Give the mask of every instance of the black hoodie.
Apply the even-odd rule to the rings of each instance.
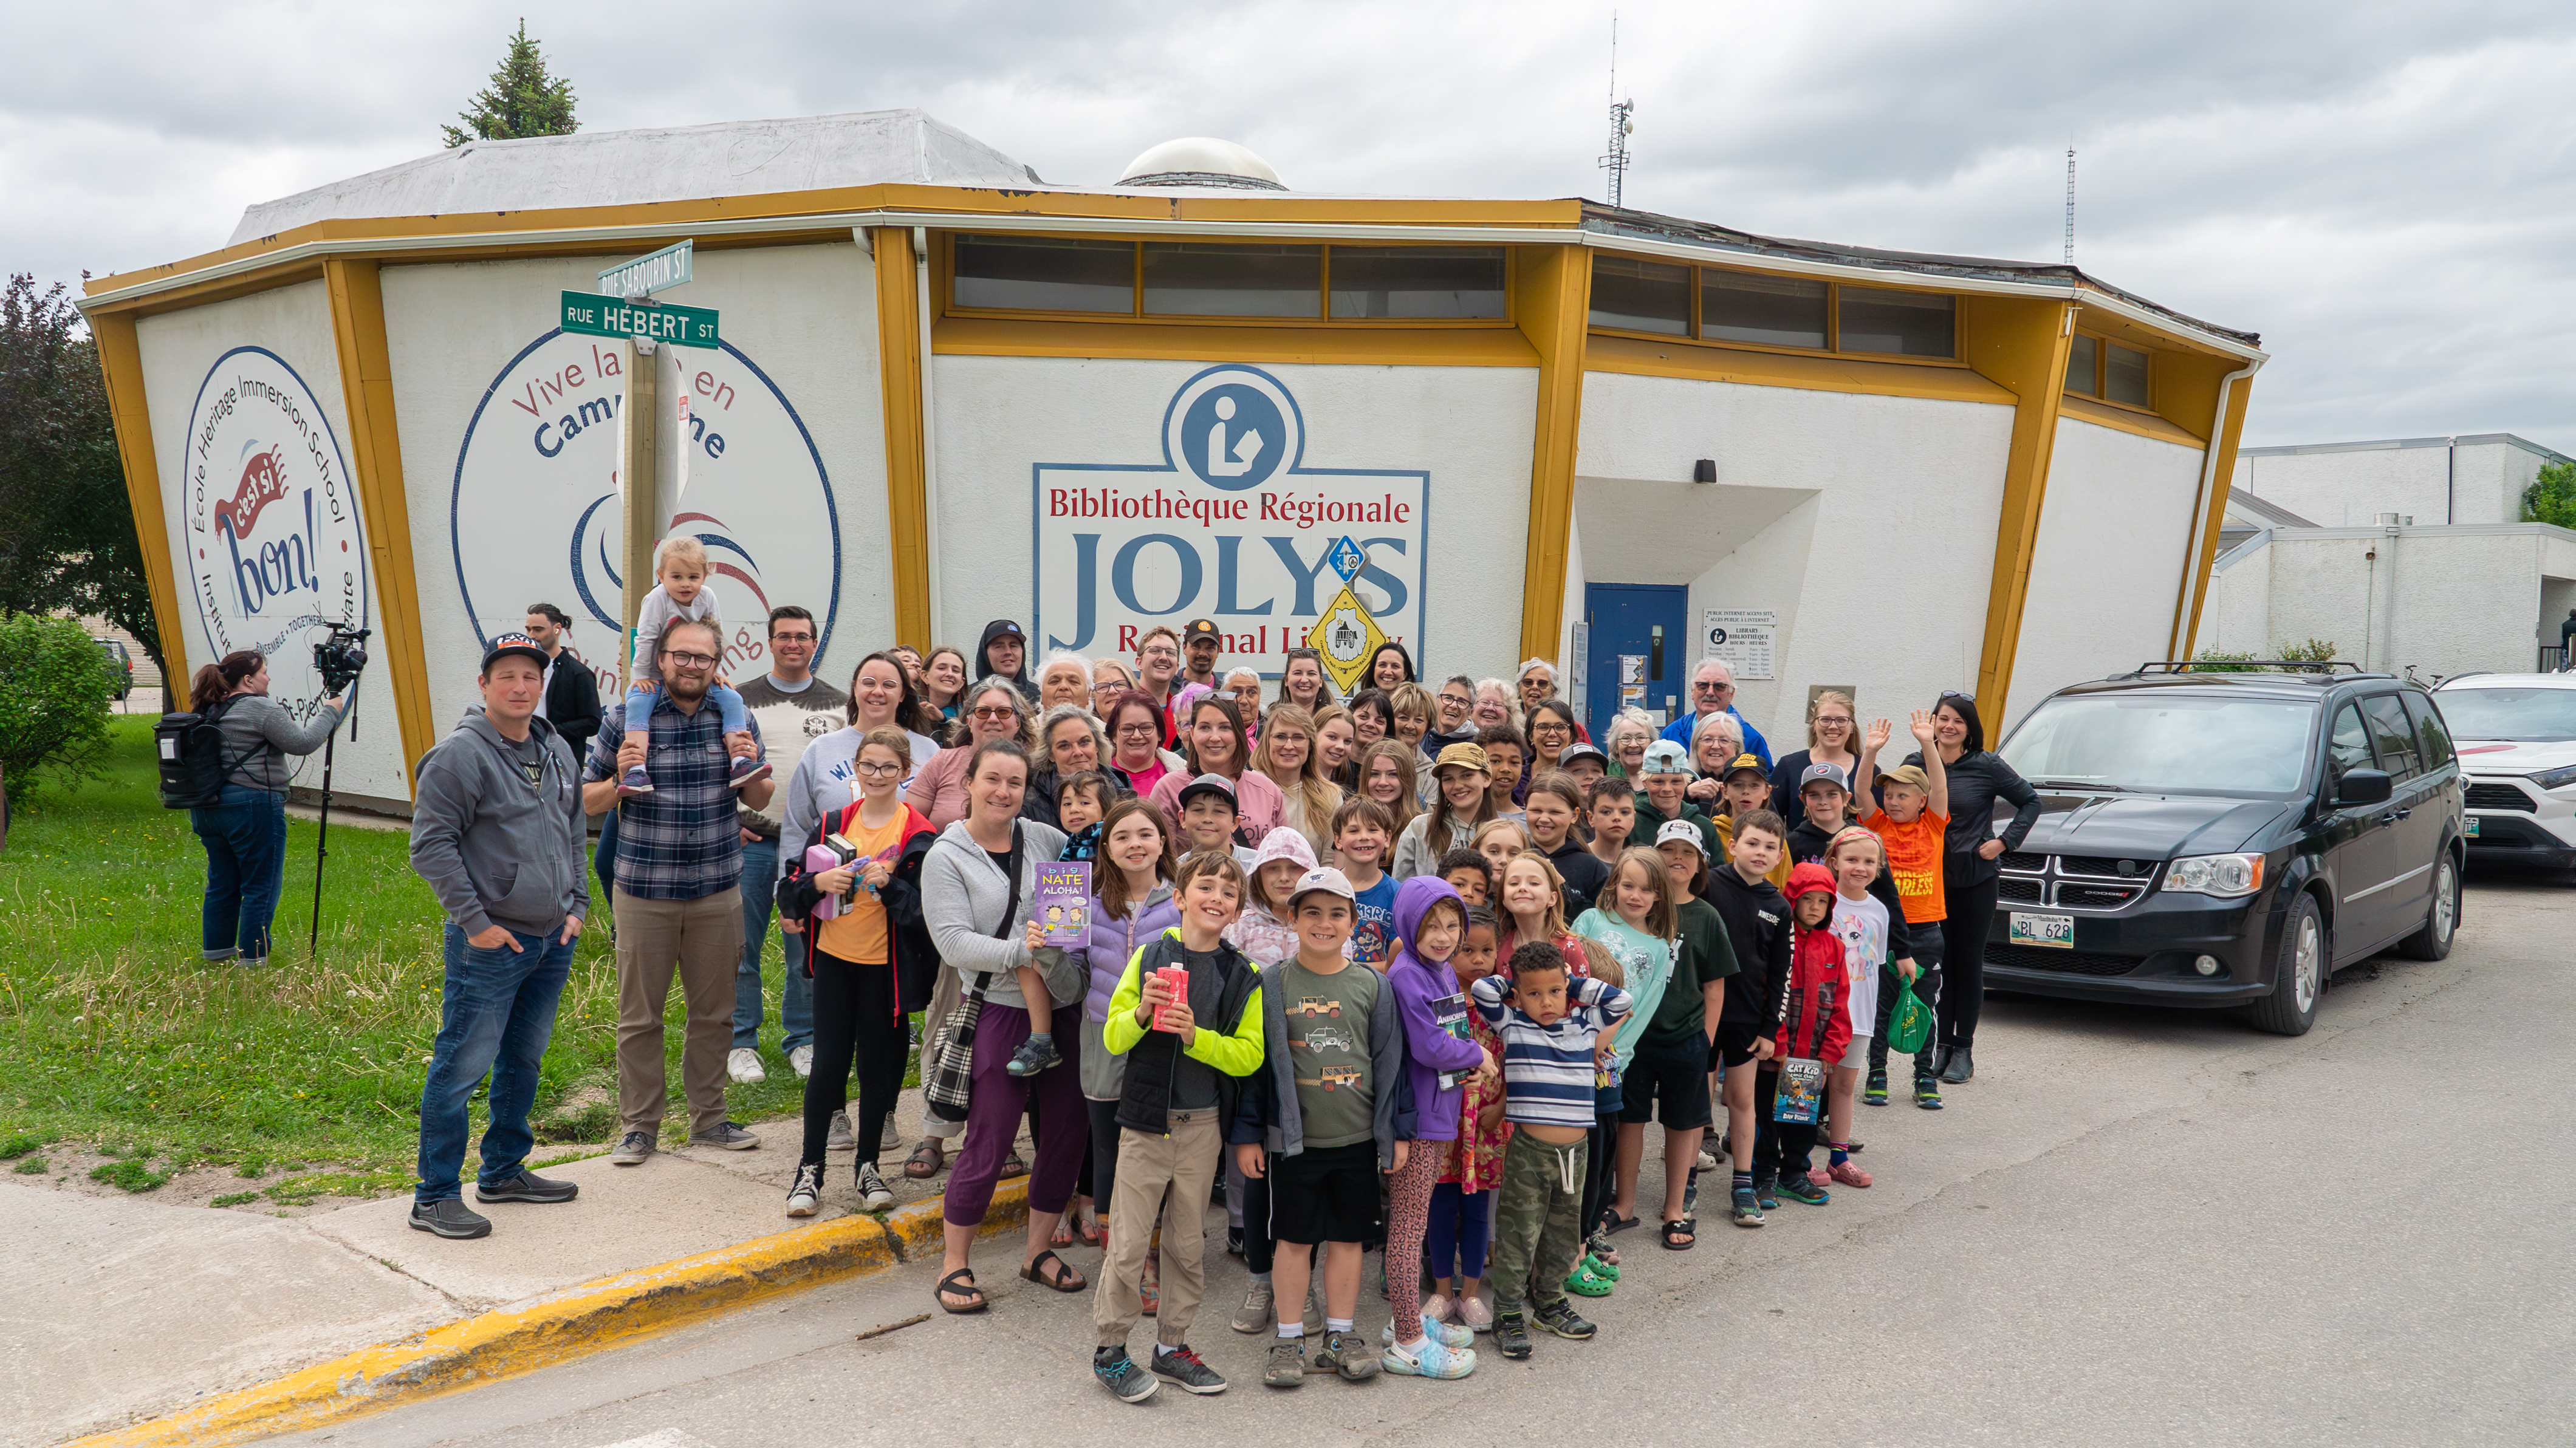
[[[1039,692],[1027,668],[1034,649],[1020,625],[1010,619],[997,619],[987,624],[981,634],[974,658],[974,669],[969,680],[969,686],[997,672],[990,660],[989,651],[994,640],[1005,635],[1017,637],[1023,645],[1021,665],[1018,671],[1009,677],[1015,686],[1032,705],[1039,699]]]
[[[1730,865],[1717,867],[1708,873],[1705,897],[1725,921],[1728,938],[1737,956],[1738,970],[1729,980],[1721,1024],[1758,1033],[1760,1024],[1778,1019],[1778,1002],[1773,993],[1787,980],[1792,948],[1790,904],[1767,878],[1747,884],[1740,873]]]

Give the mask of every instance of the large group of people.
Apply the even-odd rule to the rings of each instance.
[[[586,750],[544,714],[557,654],[526,633],[490,641],[476,709],[422,762],[412,857],[448,912],[446,1005],[425,1095],[415,1227],[458,1238],[491,1229],[461,1198],[467,1093],[492,1073],[478,1201],[564,1201],[574,1189],[528,1171],[525,1114],[595,863],[616,932],[620,1165],[645,1165],[661,1144],[664,1009],[675,972],[688,1005],[682,1071],[691,1145],[749,1150],[760,1138],[726,1114],[724,1082],[760,1074],[761,957],[773,913],[784,939],[783,1050],[806,1087],[790,1217],[820,1211],[842,1151],[858,1208],[885,1210],[901,1083],[917,1056],[924,1104],[903,1175],[946,1178],[940,1308],[985,1311],[973,1252],[999,1182],[1027,1176],[1020,1277],[1068,1294],[1095,1286],[1058,1249],[1100,1244],[1095,1376],[1121,1399],[1226,1386],[1189,1343],[1207,1281],[1200,1203],[1220,1202],[1253,1286],[1230,1326],[1270,1339],[1265,1385],[1293,1389],[1311,1374],[1465,1377],[1482,1333],[1507,1358],[1529,1357],[1537,1336],[1591,1337],[1574,1300],[1616,1290],[1624,1231],[1678,1252],[1696,1243],[1704,1178],[1735,1226],[1872,1183],[1856,1160],[1855,1107],[1888,1104],[1891,1029],[1917,1040],[1903,1097],[1929,1111],[1969,1078],[1997,862],[2037,817],[2033,791],[1986,749],[1974,700],[1948,693],[1907,719],[1915,753],[1883,766],[1895,727],[1825,690],[1805,710],[1805,747],[1774,761],[1719,660],[1697,666],[1690,711],[1668,722],[1634,710],[1588,726],[1540,659],[1505,677],[1424,679],[1401,643],[1381,646],[1346,699],[1308,651],[1233,669],[1212,622],[1148,630],[1130,658],[1036,657],[1016,621],[988,624],[973,651],[895,646],[866,654],[840,690],[817,676],[812,615],[784,606],[767,618],[768,675],[734,683],[704,589],[661,615],[652,680],[590,724]],[[1356,1328],[1364,1252],[1380,1249],[1390,1322],[1373,1338]],[[1068,944],[1061,895],[1039,903],[1048,867],[1080,861],[1090,881]],[[1649,1124],[1662,1127],[1661,1182],[1640,1183]],[[583,817],[606,811],[614,826],[585,862]],[[1156,1319],[1146,1362],[1128,1352],[1139,1315]]]

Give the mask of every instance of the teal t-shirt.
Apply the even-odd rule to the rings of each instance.
[[[1621,964],[1626,990],[1632,1001],[1632,1014],[1615,1041],[1616,1059],[1623,1072],[1628,1067],[1647,1024],[1653,1021],[1672,979],[1674,960],[1673,944],[1636,929],[1612,913],[1596,908],[1585,912],[1571,927],[1575,933],[1599,943]]]

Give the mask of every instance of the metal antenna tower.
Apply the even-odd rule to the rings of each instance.
[[[1611,60],[1609,94],[1609,112],[1610,130],[1608,151],[1595,162],[1609,173],[1608,202],[1614,207],[1622,205],[1624,174],[1631,161],[1626,139],[1633,131],[1634,100],[1619,100],[1616,79],[1616,38],[1617,16],[1614,10],[1611,31]]]
[[[2065,203],[2063,241],[2063,260],[2066,265],[2073,266],[2075,256],[2075,213],[2076,153],[2071,144],[2067,151],[2066,198]]]

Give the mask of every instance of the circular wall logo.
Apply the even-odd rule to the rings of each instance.
[[[618,675],[623,639],[619,421],[626,395],[623,346],[553,330],[505,363],[481,399],[465,432],[451,490],[451,549],[475,649],[493,632],[519,626],[529,604],[554,603],[577,620],[568,648],[608,690]],[[726,670],[745,677],[766,668],[765,618],[772,607],[791,603],[809,608],[819,621],[818,659],[830,645],[842,571],[835,499],[818,451],[795,409],[766,373],[730,344],[720,350],[675,349],[689,402],[687,482],[667,531],[694,533],[706,546],[726,634]]]
[[[272,697],[300,719],[316,713],[323,693],[310,648],[330,626],[369,627],[368,556],[352,481],[338,440],[310,389],[288,363],[263,347],[245,346],[226,351],[210,368],[190,414],[182,499],[195,608],[211,662],[242,649],[267,654]]]
[[[1302,420],[1293,399],[1268,375],[1241,367],[1215,367],[1196,375],[1179,390],[1166,414],[1165,443],[1168,456],[1210,486],[1226,491],[1241,491],[1260,485],[1284,467],[1293,466],[1302,452]]]

